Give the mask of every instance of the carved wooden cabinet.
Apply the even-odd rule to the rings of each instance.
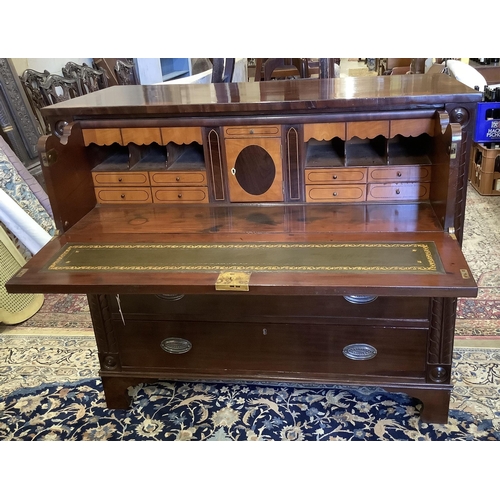
[[[457,297],[474,297],[478,290],[461,250],[465,207],[468,157],[475,105],[481,94],[444,75],[408,75],[400,76],[207,85],[147,86],[116,86],[44,109],[55,133],[40,140],[39,148],[48,190],[60,235],[43,248],[7,285],[9,292],[88,293],[108,406],[128,407],[127,387],[148,380],[256,380],[368,385],[411,394],[423,402],[422,419],[435,422],[446,422],[451,391],[453,342]]]

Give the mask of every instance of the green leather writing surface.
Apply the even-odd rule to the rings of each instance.
[[[231,270],[257,272],[368,272],[393,273],[444,273],[434,242],[384,243],[355,243],[310,243],[304,244],[282,243],[166,244],[67,244],[46,269],[52,271],[115,271],[210,272]]]

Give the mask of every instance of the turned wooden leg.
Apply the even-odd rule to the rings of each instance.
[[[422,421],[428,423],[447,424],[448,422],[450,397],[452,388],[436,390],[434,389],[405,389],[405,392],[411,396],[420,400],[423,404],[420,417]]]
[[[112,409],[129,409],[131,401],[131,399],[128,393],[128,388],[136,385],[144,381],[145,379],[125,377],[110,377],[102,376],[102,381],[106,402],[107,408]]]

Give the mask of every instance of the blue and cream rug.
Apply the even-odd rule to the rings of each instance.
[[[129,410],[107,410],[98,373],[97,349],[90,330],[81,330],[65,336],[55,330],[42,336],[36,333],[22,335],[6,332],[0,336],[0,440],[90,440],[95,441],[118,440],[441,440],[499,440],[500,433],[500,348],[487,346],[466,347],[456,346],[454,358],[455,387],[452,396],[449,422],[445,425],[425,424],[419,418],[420,402],[402,394],[391,394],[375,388],[356,388],[332,386],[305,386],[284,384],[172,383],[144,384],[131,388],[132,404]]]

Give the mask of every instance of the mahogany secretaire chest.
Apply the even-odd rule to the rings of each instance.
[[[39,149],[45,179],[59,233],[7,285],[8,292],[85,293],[88,297],[101,363],[101,375],[109,408],[128,407],[127,387],[148,380],[256,380],[368,385],[410,394],[423,402],[422,418],[434,422],[447,422],[457,297],[475,297],[478,288],[461,251],[466,196],[468,155],[476,105],[482,95],[444,74],[330,79],[308,79],[251,83],[138,86],[116,86],[43,109],[54,134],[40,138]]]

